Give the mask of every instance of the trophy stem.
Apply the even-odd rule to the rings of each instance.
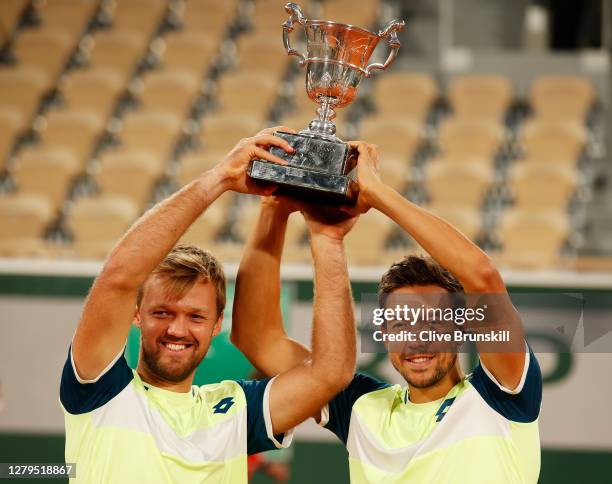
[[[336,134],[336,126],[332,121],[336,116],[335,110],[333,109],[335,98],[320,95],[319,100],[321,104],[317,111],[319,117],[312,120],[309,125],[307,132],[321,136],[325,138],[336,139],[335,132]]]

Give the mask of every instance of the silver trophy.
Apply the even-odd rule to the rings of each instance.
[[[300,66],[306,66],[306,90],[310,99],[319,104],[318,117],[312,120],[307,129],[295,134],[278,131],[274,134],[285,139],[295,148],[295,152],[290,155],[277,148],[270,149],[274,154],[286,160],[289,165],[280,165],[261,160],[254,160],[250,168],[250,176],[257,180],[273,182],[279,185],[279,192],[301,195],[312,201],[331,201],[350,202],[355,200],[358,191],[355,182],[348,174],[355,167],[356,153],[349,146],[336,136],[336,126],[332,121],[335,117],[335,110],[351,103],[356,95],[359,84],[364,77],[370,77],[373,71],[387,69],[394,61],[401,46],[396,34],[406,26],[403,21],[394,20],[376,34],[356,26],[321,20],[308,20],[296,3],[289,3],[284,7],[290,16],[283,26],[283,41],[288,54],[299,57]],[[291,46],[290,36],[296,22],[304,27],[306,39],[306,56]],[[391,49],[385,63],[368,63],[379,41],[386,38]]]

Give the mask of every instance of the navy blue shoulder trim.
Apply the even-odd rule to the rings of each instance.
[[[541,405],[542,395],[542,376],[538,362],[530,347],[527,348],[529,352],[527,373],[524,377],[523,385],[520,391],[516,393],[509,393],[501,389],[496,382],[489,377],[480,363],[476,366],[470,380],[474,387],[490,407],[507,419],[514,422],[527,423],[535,421],[538,417]]]
[[[329,412],[329,419],[324,428],[331,430],[341,440],[346,444],[349,428],[353,405],[361,396],[390,386],[390,385],[363,373],[356,373],[350,384],[342,391],[335,396],[328,404]]]
[[[123,353],[117,360],[105,373],[94,382],[84,383],[79,382],[73,368],[70,348],[62,373],[60,387],[60,401],[67,412],[74,414],[82,414],[90,412],[103,406],[122,391],[133,379],[133,372],[129,367]]]

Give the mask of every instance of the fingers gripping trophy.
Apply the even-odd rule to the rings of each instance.
[[[278,148],[272,148],[271,152],[287,161],[286,165],[275,164],[264,160],[254,160],[249,168],[249,174],[253,179],[268,182],[273,182],[279,186],[277,193],[286,193],[299,196],[312,202],[355,203],[358,187],[351,174],[356,162],[356,151],[336,136],[336,127],[333,121],[336,109],[344,107],[353,101],[360,83],[364,77],[370,77],[375,70],[385,70],[395,61],[400,47],[397,32],[404,30],[405,25],[403,21],[394,20],[376,34],[358,27],[329,21],[307,19],[298,5],[294,3],[287,3],[285,8],[290,17],[283,25],[283,39],[288,55],[298,57],[300,65],[306,68],[306,90],[309,98],[318,104],[317,117],[311,121],[308,127],[297,134],[279,131],[274,134],[287,140],[295,150],[291,155]],[[296,23],[304,28],[306,40],[306,56],[291,46],[290,35]],[[384,63],[368,63],[377,45],[383,39],[387,39],[390,51]]]

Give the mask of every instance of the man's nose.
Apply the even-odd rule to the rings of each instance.
[[[179,338],[185,337],[188,333],[187,321],[183,316],[177,315],[171,322],[168,327],[167,332],[170,335]]]

